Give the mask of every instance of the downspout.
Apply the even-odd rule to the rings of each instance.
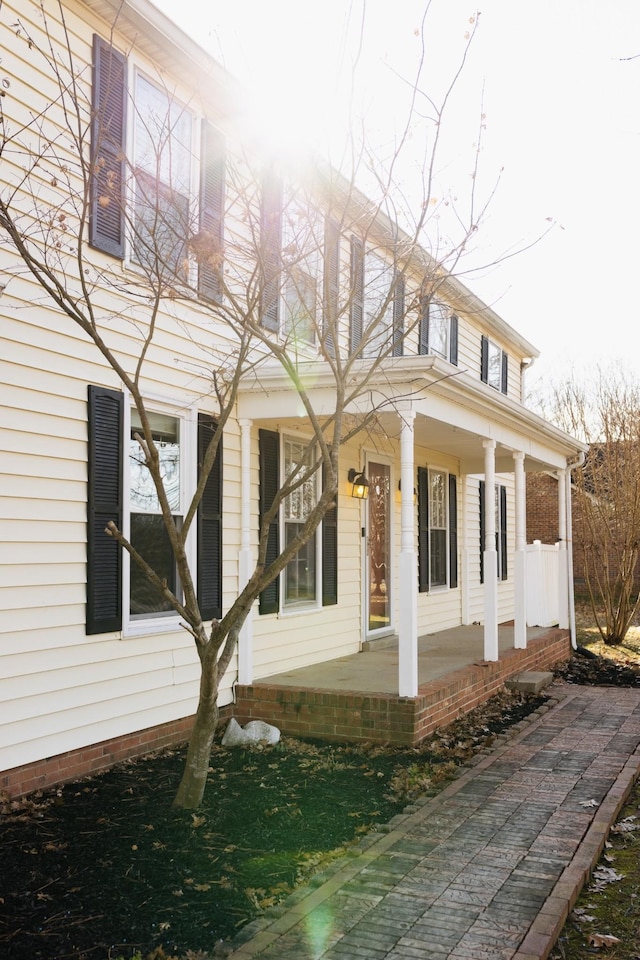
[[[573,460],[567,460],[566,489],[566,509],[567,549],[566,553],[567,559],[568,595],[569,605],[569,620],[571,644],[573,650],[577,649],[575,609],[573,559],[572,499],[571,492],[571,473],[574,469],[583,465],[585,461],[585,452],[581,451]]]

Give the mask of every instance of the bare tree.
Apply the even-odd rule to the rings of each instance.
[[[353,153],[354,170],[367,168],[378,197],[368,200],[358,189],[356,174],[346,177],[318,162],[312,172],[297,177],[235,147],[226,151],[224,166],[205,168],[199,198],[191,196],[180,129],[190,105],[180,101],[161,72],[144,111],[126,92],[124,59],[110,37],[94,47],[94,74],[76,53],[77,39],[67,24],[68,8],[62,3],[41,1],[42,29],[35,31],[20,21],[0,24],[8,43],[47,74],[51,87],[40,95],[34,90],[28,112],[9,95],[2,99],[0,226],[4,245],[18,257],[5,282],[28,276],[42,303],[78,329],[132,400],[133,465],[150,485],[178,575],[173,583],[113,518],[104,531],[130,559],[133,571],[178,615],[196,647],[201,666],[199,699],[184,772],[174,804],[193,810],[202,800],[218,713],[218,691],[253,603],[312,537],[337,496],[339,448],[377,420],[375,404],[364,413],[353,413],[390,356],[401,354],[404,341],[416,335],[427,307],[456,265],[482,217],[471,202],[467,221],[458,220],[458,239],[443,252],[426,254],[421,244],[433,210],[431,185],[445,109],[459,69],[438,106],[408,77],[415,94],[398,149],[386,169],[368,164],[361,144]],[[243,383],[277,360],[303,406],[312,437],[261,514],[258,552],[254,570],[219,620],[205,621],[188,545],[224,433]],[[208,440],[200,452],[197,486],[184,516],[176,519],[166,449],[172,447],[156,428],[146,397],[159,340],[168,336],[183,338],[177,359],[214,412]],[[396,224],[397,205],[413,206],[394,191],[393,171],[418,103],[430,103],[434,133],[431,155],[422,163],[422,196],[402,231]],[[304,495],[310,480],[322,469],[322,492],[306,500],[296,535],[274,552],[269,533],[283,503],[299,490]],[[313,362],[330,371],[334,402],[331,413],[318,413],[301,372]],[[134,157],[122,147],[123,112],[133,112],[138,148]],[[351,260],[337,252],[347,236],[352,238]],[[122,270],[122,249],[129,250],[130,269]],[[374,251],[364,268],[363,250]],[[217,135],[205,124],[202,137]]]
[[[585,463],[574,472],[574,551],[583,571],[596,624],[605,643],[613,645],[622,643],[637,613],[640,602],[640,580],[638,566],[640,543],[640,386],[620,370],[598,371],[581,381],[571,380],[555,391],[553,404],[555,417],[559,424],[590,444]]]

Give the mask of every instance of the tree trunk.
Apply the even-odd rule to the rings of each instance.
[[[201,804],[206,784],[210,759],[210,755],[218,718],[218,671],[215,656],[210,664],[205,656],[202,661],[199,701],[194,724],[190,738],[184,772],[173,803],[173,807],[188,810],[196,810]]]

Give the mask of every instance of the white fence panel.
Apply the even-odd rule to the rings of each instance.
[[[526,545],[527,621],[527,626],[550,627],[559,623],[560,603],[559,544],[542,544],[540,540]]]

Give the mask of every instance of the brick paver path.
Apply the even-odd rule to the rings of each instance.
[[[555,684],[549,690],[558,704],[481,758],[437,796],[415,804],[389,823],[385,832],[369,835],[355,850],[280,907],[242,931],[231,953],[227,944],[219,951],[237,960],[413,960],[445,960],[542,960],[547,957],[586,878],[599,856],[608,832],[640,770],[640,689],[594,688]]]

